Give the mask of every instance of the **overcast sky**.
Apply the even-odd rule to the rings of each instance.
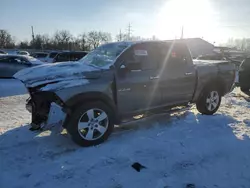
[[[150,37],[154,35],[161,39],[177,38],[180,37],[182,25],[184,28],[184,37],[202,37],[210,42],[215,41],[219,42],[224,41],[231,37],[237,38],[250,37],[250,0],[1,0],[0,5],[0,29],[6,29],[18,40],[31,40],[31,25],[33,25],[35,34],[42,34],[46,33],[51,35],[57,30],[65,29],[70,31],[74,36],[92,30],[100,30],[109,32],[114,36],[119,33],[120,28],[125,33],[129,22],[132,25],[133,35],[138,35],[144,37]]]

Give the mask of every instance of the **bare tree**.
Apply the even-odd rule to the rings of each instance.
[[[111,35],[112,34],[104,32],[98,31],[100,32],[94,31],[92,31],[88,33],[87,38],[87,42],[90,47],[90,48],[94,49],[101,45],[103,43],[104,43],[108,42],[112,40]]]
[[[29,42],[27,41],[22,41],[16,46],[21,49],[26,49],[30,48]]]
[[[47,34],[43,34],[42,36],[41,34],[42,45],[42,49],[52,49],[53,47],[51,44],[51,40]]]
[[[60,30],[62,31],[57,31],[54,35],[54,36],[53,40],[55,45],[56,45],[58,49],[69,49],[69,43],[72,39],[73,38],[71,33],[69,31],[65,30]]]
[[[75,44],[77,49],[81,50],[86,51],[90,50],[90,47],[88,43],[87,42],[88,38],[87,40],[87,35],[84,33],[80,35],[75,39]]]
[[[10,33],[6,30],[0,30],[0,48],[10,48],[15,46],[15,44]]]
[[[119,41],[126,41],[128,39],[128,35],[124,33],[120,32],[117,36],[116,34],[116,40]]]
[[[34,39],[30,42],[30,46],[35,49],[43,49],[43,42],[42,35],[38,34],[34,36]]]

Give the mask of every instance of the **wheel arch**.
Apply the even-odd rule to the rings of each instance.
[[[216,87],[220,90],[218,90],[222,96],[225,94],[226,89],[226,85],[224,79],[221,77],[218,77],[211,79],[206,82],[202,89],[198,98],[198,99],[202,97],[203,93],[208,89],[206,88],[215,87]]]
[[[85,93],[79,94],[69,99],[65,102],[65,104],[70,110],[69,114],[68,114],[64,124],[64,128],[65,127],[67,123],[66,123],[68,118],[70,117],[70,113],[72,112],[75,107],[81,104],[83,104],[87,102],[100,101],[107,105],[108,106],[113,110],[115,117],[116,121],[118,121],[118,111],[114,101],[106,94],[105,94],[101,92],[89,92]]]

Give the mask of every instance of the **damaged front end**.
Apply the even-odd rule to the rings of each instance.
[[[32,114],[31,129],[32,130],[48,130],[55,126],[57,126],[59,129],[62,128],[65,118],[67,114],[66,109],[67,109],[64,103],[54,92],[46,91],[41,91],[37,88],[28,88],[31,97],[26,100],[26,109]]]

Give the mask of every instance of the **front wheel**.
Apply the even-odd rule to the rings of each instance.
[[[109,136],[113,130],[114,124],[114,114],[111,108],[101,102],[90,102],[92,103],[87,103],[80,106],[76,108],[69,118],[68,122],[66,126],[68,132],[71,136],[73,141],[79,145],[85,147],[90,146],[97,145],[105,141]]]
[[[208,115],[213,115],[218,109],[220,105],[221,101],[221,95],[217,88],[210,88],[212,89],[207,89],[202,95],[198,101],[197,100],[196,106],[198,111],[203,114]]]

